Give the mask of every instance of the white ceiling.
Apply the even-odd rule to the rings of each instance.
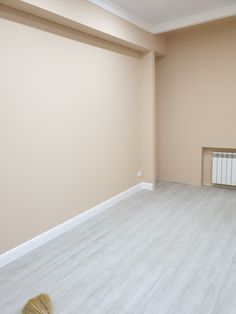
[[[160,33],[173,30],[214,20],[230,16],[236,15],[236,0],[147,0],[143,1],[139,0],[89,0],[92,2],[117,15],[127,20],[140,27],[153,33]]]

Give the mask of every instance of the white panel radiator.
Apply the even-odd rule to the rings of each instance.
[[[225,185],[236,186],[236,153],[217,152],[213,152],[212,163],[212,184],[218,184]]]

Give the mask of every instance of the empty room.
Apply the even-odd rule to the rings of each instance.
[[[236,314],[236,0],[142,0],[0,0],[0,314]]]

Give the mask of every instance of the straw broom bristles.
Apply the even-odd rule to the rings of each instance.
[[[23,314],[53,314],[53,310],[52,303],[49,296],[46,294],[40,294],[34,298],[30,299],[26,304],[23,309]]]

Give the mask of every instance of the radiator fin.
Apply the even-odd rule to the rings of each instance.
[[[212,184],[218,184],[225,185],[236,186],[236,153],[226,152],[213,152],[212,163]]]

